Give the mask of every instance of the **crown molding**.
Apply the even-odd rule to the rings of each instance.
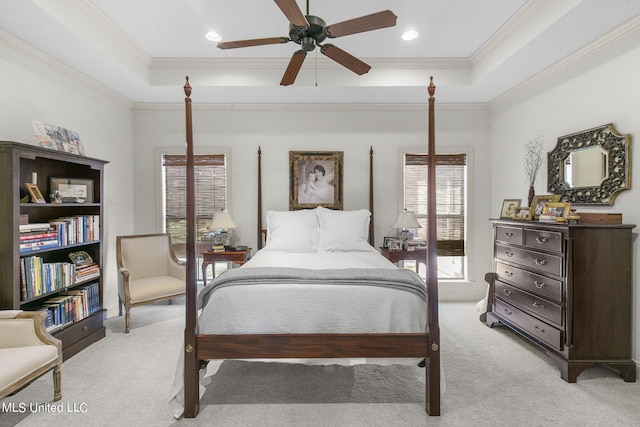
[[[551,79],[554,75],[558,75],[565,70],[578,65],[590,58],[595,56],[603,50],[640,33],[640,14],[612,30],[608,33],[563,59],[550,66],[523,82],[488,102],[489,108],[494,108],[510,102],[519,96],[529,91],[534,89],[540,84]]]
[[[160,69],[280,69],[288,63],[289,58],[201,58],[195,57],[189,58],[159,57],[150,59],[149,66],[151,70]],[[362,59],[375,69],[395,69],[399,68],[408,69],[466,69],[471,68],[471,62],[465,58],[426,58],[422,59],[408,58],[384,58],[368,59]],[[339,68],[340,66],[330,59],[318,58],[317,62],[318,68]]]
[[[0,30],[0,43],[12,49],[22,55],[38,62],[75,83],[81,84],[94,91],[107,97],[128,108],[132,108],[132,101],[108,88],[82,73],[72,68],[42,51],[1,29]]]
[[[428,102],[423,103],[299,103],[243,103],[239,104],[231,103],[192,103],[192,110],[197,111],[310,111],[315,112],[320,111],[324,112],[359,111],[428,111]],[[185,104],[178,102],[163,103],[159,102],[137,102],[133,104],[133,111],[184,111]],[[451,111],[475,111],[488,112],[489,108],[487,103],[436,103],[436,110]]]
[[[129,52],[140,61],[148,67],[153,58],[138,44],[122,30],[96,6],[89,0],[72,0],[72,4],[95,22],[97,26],[106,32],[112,37]]]

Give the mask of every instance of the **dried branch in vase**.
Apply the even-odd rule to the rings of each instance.
[[[537,175],[542,165],[543,159],[541,154],[544,141],[543,135],[540,133],[536,133],[532,139],[528,139],[525,144],[525,173],[530,187],[534,187],[537,177]]]

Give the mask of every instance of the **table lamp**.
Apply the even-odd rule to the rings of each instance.
[[[237,225],[229,212],[221,211],[215,213],[210,224],[207,228],[213,231],[212,241],[214,245],[222,245],[226,247],[231,245],[231,235],[228,230],[237,228]]]
[[[404,211],[399,213],[393,227],[399,230],[398,236],[403,242],[403,247],[405,250],[408,245],[407,241],[415,239],[413,233],[408,230],[411,229],[421,228],[421,226],[418,222],[414,212],[409,212],[405,209]]]

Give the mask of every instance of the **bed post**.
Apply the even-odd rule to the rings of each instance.
[[[262,249],[262,195],[262,183],[261,174],[262,176],[261,167],[261,148],[259,145],[258,152],[258,184],[257,182],[258,188],[257,213],[257,246],[258,250]]]
[[[189,77],[187,75],[184,89],[185,95],[186,147],[187,167],[186,171],[187,183],[186,205],[187,225],[186,252],[187,263],[186,274],[186,312],[184,344],[184,397],[185,409],[184,414],[186,418],[193,418],[199,413],[199,395],[198,364],[196,360],[196,293],[197,285],[196,281],[195,232],[195,188],[192,122]]]
[[[436,181],[435,120],[434,108],[435,104],[434,96],[436,87],[433,83],[433,76],[431,76],[428,88],[429,97],[428,124],[428,175],[427,179],[428,193],[428,211],[427,274],[428,313],[427,323],[429,355],[426,359],[426,410],[430,416],[440,415],[440,352],[438,302],[437,257]]]
[[[373,149],[371,145],[370,150],[370,155],[369,164],[370,168],[369,185],[369,209],[371,214],[370,218],[369,227],[369,242],[371,246],[375,247],[374,230],[374,193],[373,170]]]

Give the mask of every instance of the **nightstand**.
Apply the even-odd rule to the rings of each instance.
[[[426,257],[427,253],[426,248],[422,248],[409,251],[405,250],[397,251],[392,251],[385,247],[381,247],[381,254],[391,261],[392,263],[396,264],[401,261],[412,260],[416,262],[416,273],[418,273],[419,263],[424,263],[426,268]]]
[[[214,279],[215,277],[215,262],[231,262],[240,265],[242,265],[251,258],[251,248],[247,248],[246,250],[240,251],[222,251],[214,252],[208,251],[202,253],[203,260],[202,267],[203,279],[206,284],[206,270],[209,265],[214,265]]]

